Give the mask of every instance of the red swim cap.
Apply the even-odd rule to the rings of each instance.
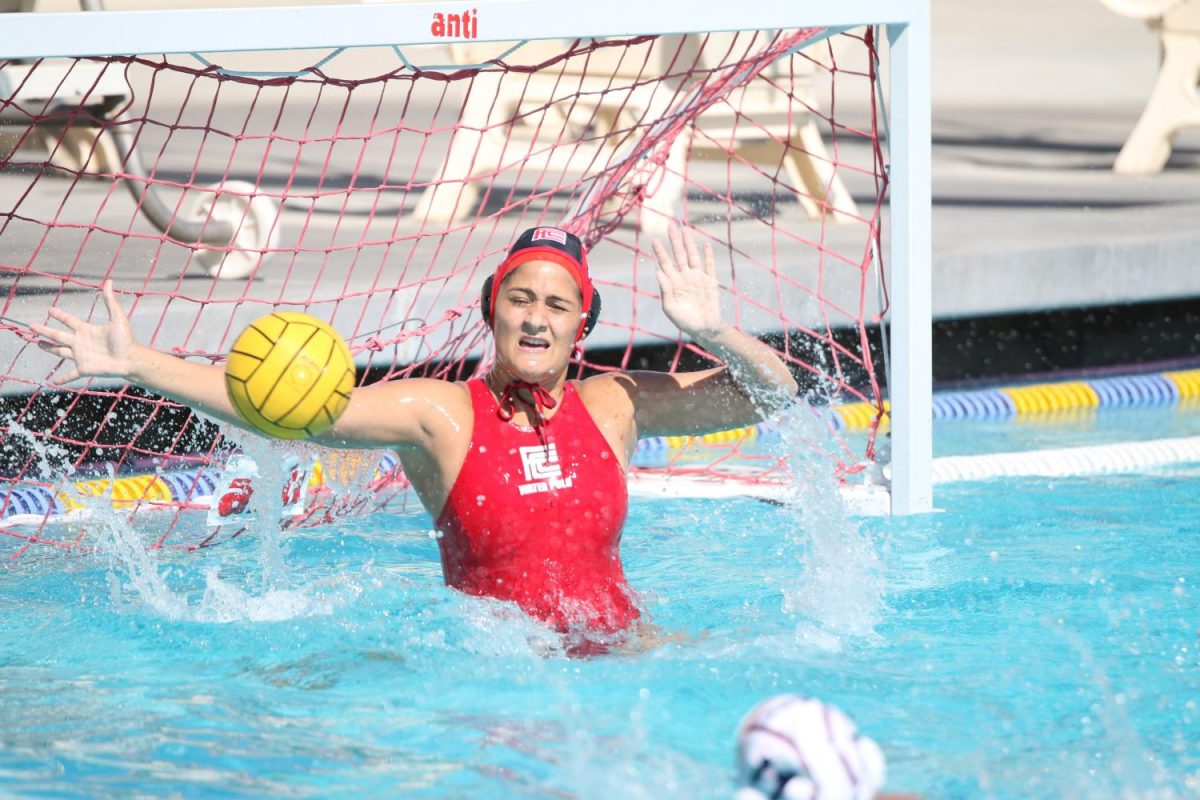
[[[556,227],[534,227],[524,231],[512,245],[506,258],[497,268],[492,278],[487,310],[489,320],[493,318],[495,307],[503,281],[514,269],[527,262],[537,260],[549,261],[566,268],[580,288],[582,304],[581,321],[576,340],[583,334],[593,302],[594,290],[590,279],[586,253],[580,239],[573,234]]]

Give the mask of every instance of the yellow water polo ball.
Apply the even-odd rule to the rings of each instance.
[[[330,428],[347,406],[356,376],[352,355],[344,339],[327,323],[305,313],[276,311],[251,323],[236,340],[226,362],[225,377],[228,396],[238,413],[250,426],[271,437],[286,439],[302,439],[315,436]]]

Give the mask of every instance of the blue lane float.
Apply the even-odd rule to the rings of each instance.
[[[1160,373],[970,391],[948,392],[933,396],[932,415],[934,420],[1000,420],[1040,413],[1039,408],[1056,410],[1166,406],[1200,398],[1200,369]],[[212,467],[146,476],[123,477],[109,483],[102,480],[75,485],[85,495],[110,492],[115,499],[182,502],[210,496],[217,490],[221,471]],[[780,436],[779,428],[766,424],[698,437],[654,437],[638,442],[632,465],[642,467],[665,466],[679,450],[698,443],[735,445],[752,441],[777,440]],[[0,520],[18,516],[58,516],[70,510],[61,495],[42,486],[13,486],[0,495]],[[859,403],[813,410],[834,431],[863,430],[873,423],[878,412],[872,404]],[[384,473],[394,470],[398,463],[393,453],[384,454],[378,467]],[[884,426],[887,421],[885,400]]]
[[[1179,401],[1179,391],[1176,384],[1161,374],[1096,379],[1089,383],[1098,395],[1101,407],[1125,408],[1139,406],[1149,406],[1173,404]]]
[[[1121,409],[1174,405],[1200,396],[1200,369],[1052,383],[1038,383],[983,390],[938,393],[932,399],[932,415],[934,420],[998,420],[1072,410]],[[832,418],[835,430],[864,431],[874,420],[877,412],[874,406],[865,402],[834,407]],[[885,400],[885,424],[887,405]]]
[[[4,499],[3,518],[18,515],[28,515],[41,516],[62,514],[64,510],[62,503],[54,494],[45,488],[34,486],[14,487]]]
[[[201,469],[178,472],[165,472],[160,475],[161,480],[165,482],[169,488],[173,499],[180,502],[187,502],[195,498],[209,496],[213,494],[217,486],[218,473],[212,470]]]
[[[933,419],[967,419],[972,420],[995,419],[1005,419],[1013,416],[1018,412],[1010,397],[998,389],[972,392],[954,392],[936,395],[933,399],[932,410]]]

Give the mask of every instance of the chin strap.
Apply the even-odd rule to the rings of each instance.
[[[515,413],[515,403],[519,401],[533,411],[531,415],[534,427],[540,438],[544,439],[542,432],[542,425],[546,422],[544,412],[557,406],[557,402],[547,389],[539,384],[515,380],[507,385],[500,396],[497,417],[506,422],[510,421]],[[533,397],[532,404],[519,394],[520,390],[527,390]]]

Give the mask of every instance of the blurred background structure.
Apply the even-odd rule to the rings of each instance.
[[[1196,359],[1200,350],[1200,126],[1182,130],[1162,171],[1147,175],[1122,175],[1112,171],[1118,155],[1147,103],[1159,72],[1159,33],[1142,20],[1113,12],[1098,0],[1020,1],[1000,4],[935,0],[933,49],[934,145],[934,312],[941,335],[935,338],[935,356],[942,378],[983,375],[991,368],[1002,374],[1106,366],[1161,359]]]
[[[1001,5],[983,0],[933,0],[933,79],[935,380],[944,383],[1033,373],[1200,359],[1200,111],[1191,56],[1200,51],[1200,0],[1016,0]],[[109,10],[223,7],[252,4],[226,0],[102,0]],[[0,9],[77,10],[78,0],[5,0]],[[1131,142],[1122,159],[1125,175],[1112,169],[1139,119],[1140,148]],[[1168,153],[1162,153],[1162,129],[1173,124],[1181,126]],[[319,3],[258,1],[260,6],[315,5]],[[1162,53],[1175,59],[1158,79]],[[1178,97],[1179,114],[1171,115],[1172,97]]]

